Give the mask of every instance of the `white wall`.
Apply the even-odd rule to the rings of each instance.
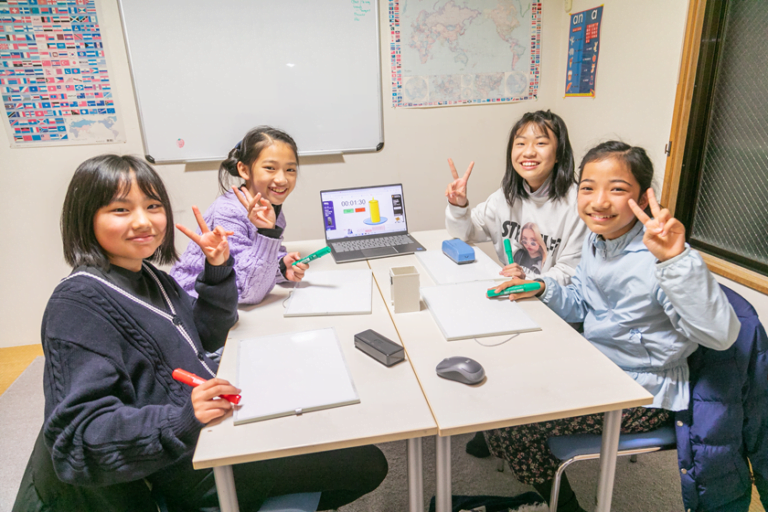
[[[564,118],[569,127],[572,144],[578,160],[592,147],[601,142],[614,139],[645,148],[655,165],[657,191],[662,183],[666,159],[663,149],[669,138],[688,7],[688,0],[656,0],[639,2],[623,0],[604,1],[595,97],[563,98],[566,75],[565,57],[568,50],[568,16],[561,9],[559,60],[562,64],[557,67],[557,86],[551,104],[552,109]],[[599,1],[573,0],[573,14],[600,5]]]
[[[519,104],[420,109],[394,109],[384,103],[384,149],[378,153],[306,158],[302,161],[298,186],[286,203],[287,240],[323,238],[318,193],[320,189],[403,182],[412,230],[436,229],[443,226],[444,190],[450,178],[446,160],[450,156],[461,170],[473,159],[476,163],[469,187],[470,202],[477,204],[497,188],[502,177],[508,129],[525,111],[550,108],[566,119],[578,159],[594,142],[617,136],[630,143],[648,147],[661,179],[664,163],[662,150],[669,133],[688,1],[648,0],[641,2],[605,0],[596,99],[574,98],[563,99],[568,22],[562,0],[543,0],[541,88],[538,101]],[[4,130],[0,138],[0,216],[7,220],[0,253],[0,347],[38,343],[41,318],[50,292],[69,270],[63,262],[58,222],[66,187],[77,164],[92,156],[107,152],[144,155],[116,0],[100,2],[102,31],[111,57],[113,87],[127,133],[127,143],[121,144],[11,150]],[[192,225],[191,204],[206,208],[217,195],[216,164],[157,166],[171,194],[177,221]],[[387,2],[381,0],[383,91],[386,102],[389,90]],[[573,13],[600,4],[574,0]],[[179,233],[177,246],[182,250],[187,241]]]

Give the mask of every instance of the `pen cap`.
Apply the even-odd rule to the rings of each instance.
[[[178,381],[191,386],[197,386],[205,382],[206,380],[192,373],[187,371],[180,368],[176,368],[172,373],[172,378]]]
[[[512,264],[514,260],[512,250],[511,243],[510,239],[506,238],[503,241],[503,242],[505,253],[507,257],[507,262],[508,264]]]

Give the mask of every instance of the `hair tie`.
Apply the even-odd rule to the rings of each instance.
[[[237,159],[237,160],[241,160],[243,156],[243,152],[242,147],[243,147],[242,140],[238,141],[234,148],[235,149],[235,153],[234,153]]]

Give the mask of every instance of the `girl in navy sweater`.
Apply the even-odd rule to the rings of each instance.
[[[231,413],[232,404],[216,396],[241,392],[227,381],[216,377],[217,365],[205,355],[224,345],[228,331],[237,320],[237,291],[226,231],[220,227],[210,230],[198,210],[194,208],[201,234],[178,225],[204,252],[207,263],[195,282],[198,299],[191,298],[172,278],[148,262],[166,264],[175,261],[172,210],[162,181],[149,165],[134,157],[106,155],[86,160],[75,172],[66,196],[61,220],[65,259],[75,270],[57,286],[46,308],[41,332],[45,357],[45,421],[13,510],[136,510],[153,509],[147,483],[164,497],[170,511],[210,510],[219,507],[212,470],[193,470],[192,458],[199,431],[212,420]],[[376,447],[364,447],[234,466],[240,503],[244,510],[257,510],[266,497],[297,492],[323,492],[319,509],[337,508],[376,488],[386,475],[386,460]],[[194,389],[175,381],[171,375],[174,368],[183,368],[210,380]]]

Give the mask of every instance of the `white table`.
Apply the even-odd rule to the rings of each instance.
[[[406,351],[438,426],[436,512],[451,511],[450,436],[458,434],[596,413],[606,413],[602,445],[601,470],[598,488],[598,510],[608,512],[610,508],[622,409],[651,404],[652,396],[536,298],[517,302],[542,327],[541,331],[521,334],[504,344],[493,347],[482,346],[474,340],[446,341],[423,302],[419,312],[395,314],[391,304],[386,302]],[[469,386],[437,377],[435,367],[443,359],[451,356],[465,356],[476,360],[485,368],[487,379],[479,385]],[[369,260],[382,296],[390,298],[389,269],[395,266],[414,266],[419,270],[421,287],[434,284],[415,255]],[[445,230],[415,232],[413,236],[429,250],[439,249],[443,240],[450,238]],[[494,344],[510,336],[480,338],[484,344]],[[490,246],[489,254],[498,259]]]
[[[423,494],[421,456],[421,437],[437,434],[437,427],[412,368],[407,361],[387,368],[354,347],[353,334],[372,329],[394,340],[398,340],[397,332],[377,288],[373,286],[372,315],[360,315],[283,318],[283,304],[293,284],[285,286],[278,285],[259,305],[240,307],[240,320],[230,332],[218,375],[235,383],[238,341],[262,335],[334,327],[361,401],[354,405],[235,426],[231,416],[216,424],[205,427],[201,432],[193,459],[195,469],[214,468],[221,510],[225,512],[239,511],[231,465],[235,464],[399,440],[408,440],[409,499],[411,512],[423,512]],[[286,243],[288,249],[306,255],[323,246],[324,240]],[[311,269],[331,270],[337,267],[332,257],[327,256],[311,262]],[[369,268],[366,261],[338,265],[342,269]]]

